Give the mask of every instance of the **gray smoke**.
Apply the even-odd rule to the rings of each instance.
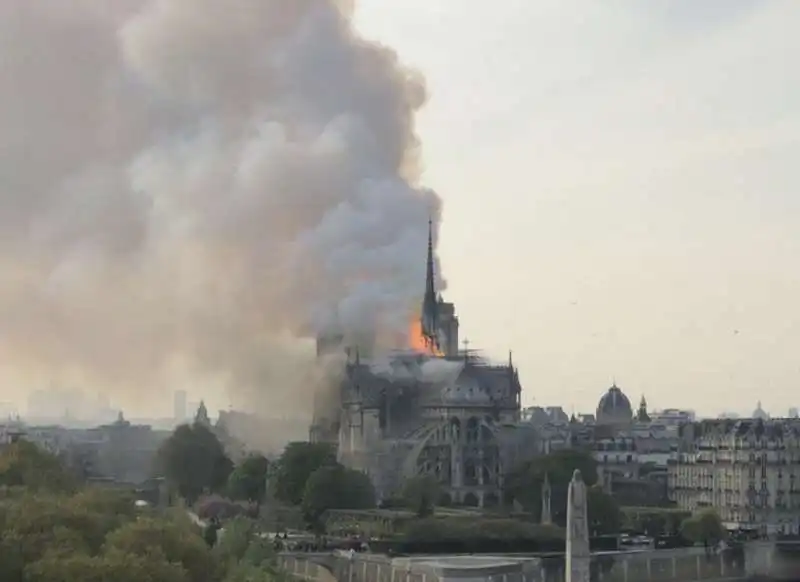
[[[422,293],[428,217],[439,222],[440,200],[417,183],[420,161],[413,117],[427,97],[421,76],[401,65],[394,51],[359,37],[352,28],[352,2],[331,0],[4,0],[0,5],[0,201],[0,344],[6,364],[34,378],[68,378],[121,397],[180,387],[219,386],[248,397],[258,394],[273,407],[293,407],[308,348],[295,340],[335,327],[351,330],[403,330]]]
[[[413,380],[433,384],[454,385],[464,367],[464,361],[454,361],[441,359],[437,357],[426,358],[421,360],[418,356],[413,358],[392,357],[391,353],[370,360],[369,364],[371,372],[378,376],[393,380]]]

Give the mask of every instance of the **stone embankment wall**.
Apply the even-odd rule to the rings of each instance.
[[[591,578],[593,582],[684,582],[713,580],[744,579],[745,575],[744,557],[741,552],[725,552],[709,554],[702,549],[689,549],[624,553],[613,553],[592,555]],[[551,561],[545,558],[541,582],[563,582],[565,578],[562,557]]]
[[[391,558],[386,556],[369,554],[355,554],[351,556],[342,554],[335,556],[281,556],[284,567],[299,578],[321,582],[564,582],[564,556],[539,557],[514,555],[492,556],[417,556],[409,558]],[[593,582],[680,582],[745,580],[745,575],[743,554],[730,552],[708,555],[701,549],[684,549],[641,552],[597,554],[592,557],[591,577]]]
[[[800,579],[800,541],[781,541],[773,542],[765,541],[747,544],[744,551],[747,577],[754,579],[766,579],[778,581],[794,582]]]

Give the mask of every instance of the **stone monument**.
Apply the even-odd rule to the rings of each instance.
[[[565,582],[590,582],[590,555],[588,525],[587,496],[586,486],[579,470],[575,470],[569,485],[567,501],[566,544],[566,577]]]
[[[544,477],[541,496],[542,500],[541,517],[541,524],[548,525],[552,523],[551,508],[551,489],[549,479],[549,475],[546,473]]]

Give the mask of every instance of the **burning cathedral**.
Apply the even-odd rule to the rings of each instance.
[[[338,351],[346,353],[346,362],[331,405],[316,414],[310,431],[312,441],[330,441],[337,445],[340,463],[369,474],[380,500],[399,495],[406,480],[420,476],[431,476],[437,480],[443,493],[453,503],[477,506],[489,506],[499,501],[504,475],[531,447],[524,440],[531,434],[519,425],[521,385],[510,355],[507,364],[494,366],[469,350],[459,350],[459,324],[453,303],[446,303],[436,291],[431,230],[429,225],[426,282],[419,320],[413,323],[408,348],[380,356],[358,349],[347,349],[341,337],[318,339],[318,355]]]

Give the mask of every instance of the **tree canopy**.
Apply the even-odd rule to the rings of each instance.
[[[433,514],[436,505],[440,498],[440,490],[439,483],[431,476],[417,476],[406,481],[403,491],[403,499],[405,506],[413,511],[421,518],[428,517]]]
[[[554,522],[563,523],[566,518],[566,505],[568,485],[575,469],[579,469],[587,487],[593,486],[597,481],[597,464],[590,454],[571,449],[567,449],[540,456],[520,465],[512,470],[506,480],[505,493],[507,498],[518,501],[528,511],[540,518],[542,488],[546,475],[551,487],[551,509]]]
[[[233,464],[226,454],[222,444],[208,426],[200,422],[189,425],[180,425],[162,444],[157,454],[156,463],[157,471],[166,478],[168,483],[178,491],[179,495],[192,503],[202,494],[207,491],[221,491],[226,485],[233,468]]]
[[[228,494],[233,499],[262,503],[265,497],[267,488],[267,478],[269,467],[269,461],[262,454],[254,454],[246,457],[231,473],[228,480]]]
[[[506,481],[505,494],[508,499],[517,501],[537,518],[541,518],[541,500],[542,488],[546,475],[551,485],[551,510],[553,522],[561,525],[565,525],[568,486],[575,470],[580,470],[583,479],[588,488],[587,501],[591,532],[600,533],[617,533],[621,523],[621,517],[617,503],[598,487],[594,487],[598,479],[596,462],[589,453],[573,449],[566,449],[538,457],[512,470]]]
[[[452,517],[420,519],[409,522],[402,528],[401,539],[414,542],[438,542],[449,541],[456,542],[480,539],[533,540],[564,540],[564,531],[557,526],[535,524],[515,519],[478,517],[469,517]]]
[[[621,511],[623,519],[623,527],[635,532],[640,532],[650,536],[673,535],[678,534],[682,523],[691,516],[691,512],[675,508],[653,507],[623,507]]]
[[[212,551],[203,540],[200,528],[191,522],[183,509],[137,508],[134,492],[121,489],[76,487],[68,478],[69,474],[59,463],[57,458],[29,443],[18,443],[4,448],[0,455],[0,525],[0,580],[12,582],[195,582],[272,582],[280,577],[270,542],[257,535],[252,522],[246,522],[236,550],[231,550],[231,545],[219,544]],[[36,467],[41,467],[45,475],[54,478],[50,485],[44,482]],[[237,539],[233,528],[231,541]]]
[[[712,509],[705,509],[684,520],[681,525],[680,532],[683,537],[692,542],[697,543],[702,543],[708,548],[726,539],[728,534],[718,514]]]
[[[307,482],[312,473],[323,466],[336,464],[336,455],[333,446],[327,443],[293,442],[287,445],[283,453],[276,463],[270,475],[274,494],[276,499],[295,505],[300,505],[302,501]]]
[[[615,534],[619,532],[622,522],[622,515],[619,507],[615,499],[603,491],[602,487],[597,484],[587,489],[587,505],[589,524],[589,531],[591,535],[602,535]]]
[[[17,487],[25,487],[31,490],[44,490],[60,492],[74,490],[77,484],[71,473],[65,468],[57,457],[31,442],[24,440],[18,440],[5,448],[0,458],[0,486]]]
[[[0,580],[27,582],[74,582],[107,580],[169,582],[219,582],[224,572],[210,562],[210,555],[191,524],[164,517],[160,518],[137,511],[131,495],[127,492],[98,489],[86,489],[76,494],[24,491],[0,500]],[[201,565],[204,572],[203,577],[197,577]],[[199,545],[206,554],[195,551]]]
[[[319,526],[319,521],[325,511],[332,509],[367,509],[375,507],[375,493],[369,477],[362,472],[346,468],[338,464],[322,466],[311,474],[306,483],[302,501],[302,506],[305,518],[309,524]]]

